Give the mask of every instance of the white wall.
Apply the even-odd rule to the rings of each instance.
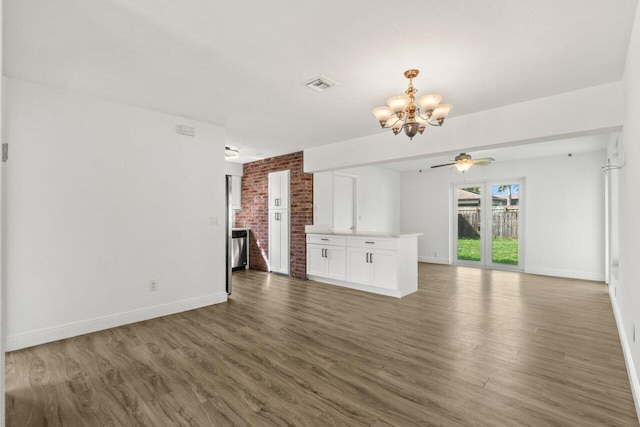
[[[369,166],[339,170],[341,172],[357,176],[357,230],[364,231],[400,232],[400,173],[380,167]]]
[[[18,80],[7,78],[6,128],[11,154],[7,178],[7,347],[15,349],[135,321],[225,301],[224,162],[224,130],[219,127]],[[175,128],[180,124],[196,127],[196,138],[177,135]],[[149,292],[150,279],[157,280],[159,291]]]
[[[243,176],[243,164],[230,162],[225,161],[225,174],[228,175]]]
[[[629,47],[624,75],[625,101],[624,127],[622,141],[621,160],[626,166],[619,172],[620,194],[620,237],[619,241],[620,249],[619,282],[617,288],[617,297],[614,293],[614,289],[610,289],[614,308],[617,315],[618,325],[629,372],[637,410],[640,418],[640,377],[638,369],[640,365],[640,223],[637,215],[640,210],[640,192],[637,187],[640,179],[640,90],[640,6],[636,11],[635,22]],[[636,327],[636,340],[632,338]]]
[[[473,182],[484,182],[489,180],[525,178],[524,195],[525,244],[524,249],[525,271],[530,273],[598,280],[604,280],[604,180],[601,168],[606,159],[605,151],[595,152],[509,162],[498,162],[485,167],[473,167],[464,176],[454,168],[426,169],[421,172],[407,172],[402,174],[401,193],[401,231],[425,233],[419,239],[419,256],[422,261],[448,263],[450,251],[451,187],[452,183]]]
[[[6,317],[5,302],[5,275],[6,271],[5,264],[5,242],[6,244],[5,209],[6,205],[5,200],[5,170],[4,163],[0,163],[0,427],[5,426],[5,336]],[[4,77],[0,82],[0,141],[5,143],[4,124],[4,117],[5,113],[4,102]],[[0,64],[3,64],[3,0],[0,0]]]
[[[396,232],[400,231],[400,173],[386,168],[369,166],[363,167],[337,170],[337,172],[355,176],[357,180],[356,198],[357,212],[357,231]],[[314,224],[326,224],[330,217],[329,213],[333,210],[332,195],[328,194],[333,186],[331,178],[333,172],[326,172],[314,174],[314,220]]]
[[[416,136],[412,142],[404,135],[394,136],[390,130],[382,131],[377,134],[304,150],[304,171],[308,173],[366,165],[464,151],[476,151],[485,148],[545,141],[586,134],[619,131],[623,123],[624,111],[624,91],[622,82],[614,82],[584,89],[457,117],[449,118],[443,127],[428,128],[423,135]],[[598,100],[598,114],[593,114],[593,100]],[[372,118],[372,129],[377,127]]]

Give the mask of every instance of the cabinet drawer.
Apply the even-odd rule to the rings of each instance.
[[[397,239],[391,238],[380,238],[354,237],[348,237],[348,246],[352,247],[356,247],[374,249],[382,249],[397,250],[398,246]]]
[[[327,235],[311,234],[307,234],[307,243],[316,244],[328,245],[341,246],[346,246],[346,237],[344,236]]]

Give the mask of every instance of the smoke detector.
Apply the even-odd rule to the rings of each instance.
[[[304,83],[305,86],[313,90],[318,92],[322,92],[327,89],[337,84],[328,78],[324,76],[320,75]]]

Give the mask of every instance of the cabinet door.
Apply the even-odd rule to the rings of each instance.
[[[280,175],[279,188],[279,208],[289,208],[290,202],[290,170],[285,170],[277,173]]]
[[[241,209],[241,203],[242,181],[242,176],[232,176],[231,197],[231,205],[232,209]]]
[[[281,226],[282,222],[278,219],[281,213],[274,211],[269,211],[269,267],[270,271],[279,271],[281,267]]]
[[[273,213],[273,215],[277,215],[277,220],[274,222],[278,223],[277,229],[279,246],[277,249],[279,253],[279,265],[278,269],[271,269],[274,271],[285,274],[289,274],[289,261],[290,257],[289,238],[289,210],[278,210]]]
[[[280,176],[278,172],[268,173],[268,194],[269,200],[268,205],[269,209],[278,208],[277,202],[280,198]]]
[[[307,274],[317,276],[326,276],[326,260],[324,256],[324,246],[320,245],[310,244],[307,247]]]
[[[284,171],[268,173],[269,209],[289,209],[289,179],[290,173],[289,169]]]
[[[390,289],[397,289],[398,285],[398,266],[397,251],[376,250],[370,252],[370,264],[372,268],[371,281],[371,285],[373,286]]]
[[[346,248],[342,247],[325,246],[325,252],[326,256],[325,259],[327,263],[326,272],[326,276],[338,280],[346,281]]]
[[[366,285],[370,285],[371,266],[368,260],[368,252],[366,249],[356,248],[347,248],[347,281]]]

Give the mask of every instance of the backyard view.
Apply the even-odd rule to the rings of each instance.
[[[518,229],[520,190],[519,184],[491,185],[491,212],[492,218],[491,237],[491,261],[498,264],[513,265],[519,265],[519,248]],[[458,205],[458,231],[457,254],[458,260],[482,262],[482,239],[490,236],[484,236],[481,226],[481,210],[482,192],[481,187],[467,187],[457,189]]]
[[[514,265],[518,265],[518,239],[502,238],[493,238],[492,247],[493,248],[492,259],[494,263]],[[458,240],[458,259],[461,260],[480,261],[480,245],[481,243],[479,238],[463,238]]]

